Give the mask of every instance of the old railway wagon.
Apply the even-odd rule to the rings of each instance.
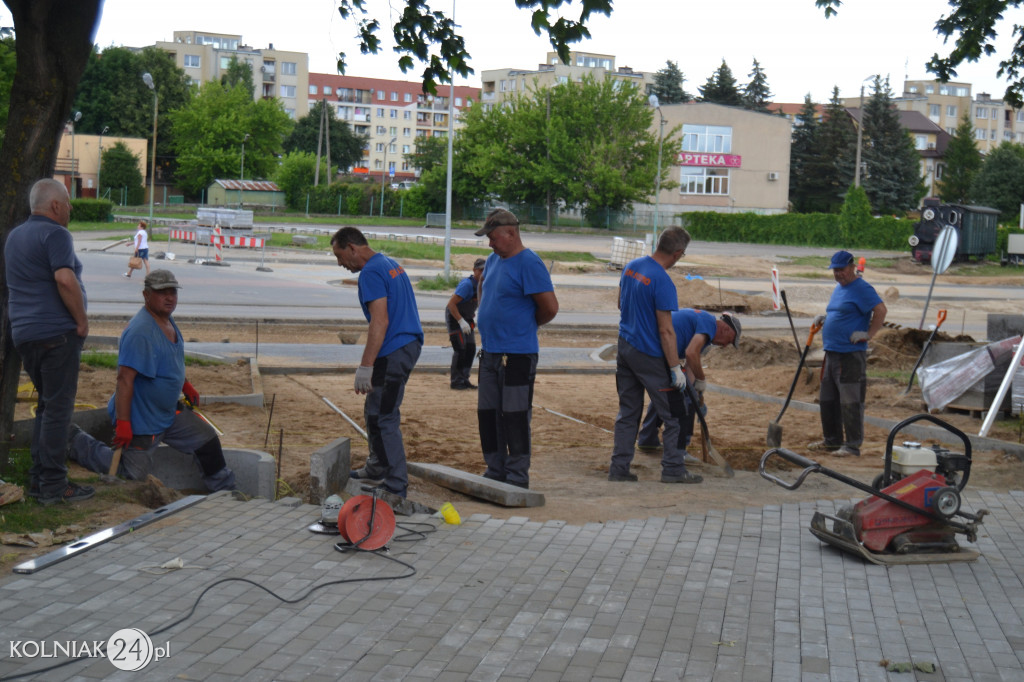
[[[972,257],[982,258],[996,251],[996,234],[999,211],[990,207],[955,204],[941,204],[937,199],[926,199],[921,214],[921,220],[916,224],[914,233],[909,239],[913,261],[930,263],[934,242],[945,225],[952,225],[958,232],[957,248],[954,261],[962,261]]]

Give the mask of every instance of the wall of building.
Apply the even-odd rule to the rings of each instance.
[[[666,134],[678,125],[683,140],[679,148],[663,149],[663,164],[670,167],[669,179],[679,186],[669,189],[662,189],[658,198],[658,208],[661,213],[671,212],[704,211],[775,213],[785,212],[788,207],[790,152],[790,122],[783,117],[709,103],[661,105]],[[695,185],[683,173],[700,169],[728,174],[717,177],[728,177],[727,188],[721,193],[694,193]],[[719,146],[694,145],[695,137],[684,134],[690,129],[685,126],[729,128],[731,138],[726,151]],[[698,185],[706,190],[721,190],[721,180],[706,179]],[[655,114],[653,125],[656,135],[659,119]]]
[[[73,135],[69,126],[59,141],[54,177],[64,182],[70,193],[74,177],[74,196],[79,198],[90,197],[95,198],[97,190],[97,172],[99,168],[100,144],[103,150],[108,150],[119,142],[124,143],[137,159],[138,167],[144,181],[148,177],[149,162],[147,140],[143,138],[78,134]],[[111,197],[116,202],[118,197]]]

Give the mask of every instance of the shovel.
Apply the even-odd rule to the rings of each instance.
[[[781,299],[784,305],[791,330],[793,334],[795,345],[797,352],[800,352],[800,346],[788,303],[785,290],[784,289],[780,291]]]
[[[735,474],[732,468],[728,462],[717,450],[711,443],[707,424],[704,416],[699,408],[699,398],[693,387],[687,381],[685,388],[694,406],[701,426],[702,450],[706,449],[706,451],[720,468],[726,477],[732,478]]]
[[[814,337],[822,328],[822,323],[814,324],[812,323],[806,345],[803,350],[792,382],[788,393],[782,408],[774,421],[769,423],[766,439],[768,447],[776,448],[781,447],[782,433],[782,428],[779,423],[789,404],[793,394],[803,366],[811,346]]]
[[[906,396],[911,390],[916,374],[915,374],[929,348],[932,341],[942,324],[946,318],[947,312],[945,309],[939,309],[937,319],[937,324],[927,339],[917,360],[910,374],[910,378],[907,386],[900,396]]]

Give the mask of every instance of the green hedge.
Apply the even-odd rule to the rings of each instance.
[[[887,216],[864,219],[849,228],[849,237],[844,237],[840,215],[819,213],[798,214],[794,213],[767,215],[747,213],[693,212],[680,215],[685,227],[694,239],[711,241],[756,243],[847,248],[864,248],[901,251],[909,249],[908,238],[913,234],[915,221]]]
[[[111,201],[104,199],[73,199],[71,202],[72,209],[71,218],[77,221],[90,222],[107,222],[111,220],[114,205]]]

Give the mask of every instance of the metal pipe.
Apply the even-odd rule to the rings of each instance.
[[[321,397],[322,400],[332,409],[344,418],[364,439],[368,441],[368,435],[361,427],[339,408],[335,405],[326,397]]]

